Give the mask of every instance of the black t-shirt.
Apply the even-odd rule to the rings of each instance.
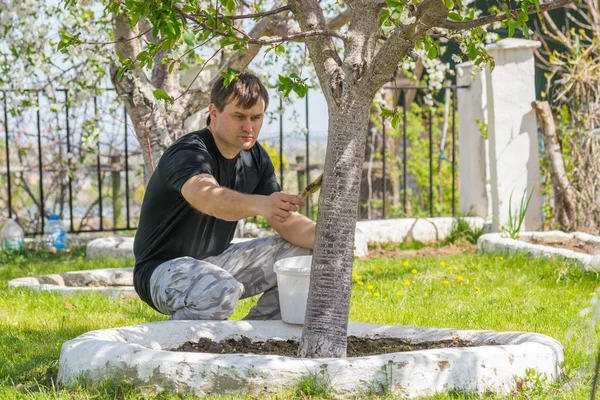
[[[171,145],[163,154],[147,186],[141,210],[140,219],[134,242],[135,267],[134,272],[134,286],[141,299],[153,307],[149,285],[150,278],[156,267],[165,261],[185,256],[202,259],[225,252],[233,237],[237,222],[226,221],[202,213],[194,208],[186,201],[181,193],[182,186],[189,178],[201,174],[210,174],[215,178],[219,185],[242,193],[268,195],[281,190],[276,178],[270,157],[258,142],[250,150],[243,150],[233,159],[225,159],[218,149],[211,133],[207,128],[183,136]]]

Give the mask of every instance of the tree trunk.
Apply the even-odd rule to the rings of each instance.
[[[355,229],[360,183],[362,172],[370,106],[372,98],[365,94],[346,93],[339,107],[330,107],[327,152],[322,190],[320,194],[316,236],[310,281],[309,296],[304,328],[299,351],[299,357],[346,357],[348,316],[349,312]]]
[[[532,103],[543,138],[545,147],[545,156],[548,163],[552,186],[554,191],[554,206],[558,221],[562,230],[569,231],[577,226],[575,194],[568,179],[563,160],[561,148],[558,139],[555,125],[549,104],[545,101],[537,101]]]

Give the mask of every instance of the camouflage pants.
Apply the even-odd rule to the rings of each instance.
[[[279,301],[276,276],[273,270],[274,262],[284,258],[311,254],[311,250],[298,247],[277,236],[273,236],[233,244],[222,254],[199,260],[189,257],[182,257],[162,263],[153,273],[150,280],[152,301],[158,310],[176,320],[223,320],[228,318],[233,312],[238,300],[264,293],[244,319],[253,320],[280,319]]]

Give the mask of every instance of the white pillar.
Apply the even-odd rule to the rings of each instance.
[[[537,123],[531,104],[535,99],[534,49],[540,46],[539,42],[520,39],[508,38],[486,47],[496,63],[493,72],[488,69],[474,77],[470,74],[474,68],[471,62],[457,66],[458,76],[457,85],[470,84],[469,89],[458,89],[458,100],[461,210],[463,214],[478,215],[491,221],[493,231],[498,231],[500,226],[506,225],[509,219],[509,200],[512,194],[512,214],[518,212],[519,204],[524,193],[528,196],[533,193],[522,230],[537,230],[542,227],[540,174]],[[481,122],[487,125],[487,139],[480,131]]]
[[[534,49],[540,46],[540,42],[521,39],[508,38],[488,46],[487,50],[494,59],[496,66],[494,70],[486,73],[489,80],[488,88],[488,103],[492,112],[488,113],[489,159],[493,225],[494,230],[498,230],[498,224],[505,225],[509,219],[509,201],[512,193],[512,214],[517,213],[521,199],[524,193],[528,196],[533,193],[524,224],[523,230],[539,230],[542,226],[541,201],[541,183],[539,161],[539,149],[536,117],[531,105],[535,98]]]
[[[472,75],[473,63],[464,63],[457,66],[457,86],[468,86],[468,88],[457,89],[458,114],[459,164],[459,170],[460,210],[462,215],[486,217],[491,213],[486,187],[487,154],[486,156],[487,138],[480,128],[480,123],[487,124],[487,97],[485,83],[481,74]]]

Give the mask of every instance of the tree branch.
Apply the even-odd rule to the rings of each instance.
[[[306,37],[307,47],[323,92],[330,105],[334,104],[335,92],[341,89],[341,82],[343,73],[340,67],[342,63],[331,37],[321,36]],[[317,30],[327,30],[327,26],[324,15],[318,0],[289,0],[290,7],[300,26],[300,29],[304,31]]]
[[[437,27],[453,30],[465,30],[490,24],[496,22],[500,22],[506,19],[508,15],[504,12],[498,14],[485,16],[469,21],[454,21],[447,19],[435,25]],[[575,0],[556,0],[551,2],[542,4],[539,5],[539,11],[544,12],[563,7],[573,2]],[[514,17],[523,11],[519,8],[510,10],[509,14]],[[529,14],[537,13],[538,9],[534,6],[530,6],[526,12]]]
[[[264,17],[284,12],[290,10],[290,6],[284,6],[268,11],[259,13],[240,15],[236,15],[226,16],[228,19],[233,20],[244,19],[257,18]]]

